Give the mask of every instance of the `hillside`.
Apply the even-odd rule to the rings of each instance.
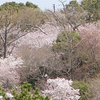
[[[68,4],[66,4],[62,1],[59,2],[63,5],[63,9],[56,11],[47,10],[43,12],[38,6],[33,4],[30,2],[26,2],[26,4],[21,3],[9,2],[5,3],[0,6],[0,80],[0,84],[6,92],[9,92],[13,94],[15,100],[23,100],[27,98],[26,100],[37,100],[39,97],[39,100],[63,100],[79,100],[95,100],[100,99],[99,93],[100,93],[99,83],[100,71],[100,11],[100,6],[98,5],[100,1],[91,1],[83,0],[80,5],[77,1],[72,1]],[[0,91],[4,92],[1,87]],[[13,92],[10,91],[14,88]],[[4,93],[3,97],[6,98]],[[39,94],[39,90],[40,92],[42,94]],[[34,89],[34,93],[32,92]]]

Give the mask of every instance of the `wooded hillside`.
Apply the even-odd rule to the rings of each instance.
[[[47,10],[43,11],[36,5],[30,2],[26,2],[26,4],[13,2],[7,2],[0,6],[0,64],[0,77],[1,81],[0,84],[6,91],[7,87],[9,91],[13,91],[10,88],[17,84],[25,83],[22,88],[18,88],[18,91],[15,89],[12,94],[14,95],[15,100],[27,98],[27,100],[42,100],[55,100],[55,96],[59,100],[64,100],[77,97],[75,100],[100,100],[99,92],[100,93],[99,83],[100,67],[100,10],[100,0],[82,0],[80,5],[76,0],[72,1],[68,4],[62,0],[59,0],[63,8],[56,11]],[[72,94],[68,95],[67,88],[64,89],[62,82],[65,82],[64,85],[68,82],[69,85],[73,80],[73,84],[67,86],[70,87],[69,92],[74,94],[74,97]],[[35,90],[34,94],[38,95],[37,98],[33,95],[31,97],[30,93],[34,93],[30,90],[31,86]],[[98,83],[95,89],[95,80]],[[24,96],[22,92],[28,95]],[[63,91],[60,93],[59,88]],[[47,97],[43,97],[44,95],[48,95]],[[39,91],[36,89],[34,88],[39,88]],[[66,81],[71,79],[72,81]],[[76,93],[74,89],[77,89]],[[70,90],[72,87],[73,91]],[[52,88],[53,84],[55,86]],[[48,82],[50,82],[50,86]],[[40,90],[41,94],[39,94]],[[52,91],[54,91],[53,93],[52,95]]]

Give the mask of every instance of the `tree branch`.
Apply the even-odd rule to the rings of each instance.
[[[28,32],[20,36],[8,43],[8,45],[12,44],[12,43],[26,35],[30,33],[32,31]],[[34,28],[38,28],[40,31],[46,35],[48,35],[38,26],[34,26]]]
[[[47,35],[39,26],[35,26],[33,27],[37,28],[43,33]]]
[[[1,39],[3,42],[4,44],[5,41],[2,35],[0,34]]]

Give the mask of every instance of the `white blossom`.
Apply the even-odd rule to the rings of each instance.
[[[3,100],[3,96],[0,96],[0,100]]]
[[[11,93],[6,93],[6,96],[11,99],[14,97]]]
[[[48,79],[47,82],[47,89],[44,91],[41,92],[45,95],[49,95],[51,99],[52,100],[78,100],[80,97],[79,89],[76,89],[76,90],[73,88],[71,86],[73,82],[72,80],[67,80],[63,78],[58,78],[54,79]]]
[[[11,68],[14,68],[21,67],[22,63],[23,65],[23,60],[19,57],[20,58],[15,58],[11,55],[6,58],[5,59],[1,58],[0,61],[0,66],[4,67],[7,66]]]
[[[20,66],[21,68],[23,64],[23,60],[20,58],[15,58],[11,55],[9,56],[8,57],[4,59],[5,58],[0,58],[0,85],[2,85],[8,80],[12,83],[13,82],[14,83],[18,83],[20,79],[20,77],[18,73],[17,74],[17,70]]]

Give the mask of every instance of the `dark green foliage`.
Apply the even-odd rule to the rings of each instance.
[[[18,10],[23,8],[28,7],[35,9],[36,8],[40,8],[38,6],[30,2],[27,2],[25,6],[24,3],[20,3],[12,2],[8,2],[4,3],[4,4],[0,6],[0,11],[9,9],[14,8],[12,9]]]
[[[26,6],[34,9],[34,8],[38,8],[38,6],[30,2],[26,2]]]
[[[81,6],[85,9],[83,10],[87,10],[88,14],[87,19],[89,21],[95,21],[100,20],[100,0],[84,0],[81,2]]]
[[[26,82],[25,81],[21,87],[21,90],[27,89],[27,91],[31,91],[32,89],[32,88],[31,84],[30,84]]]
[[[70,1],[70,3],[66,5],[66,9],[69,10],[74,11],[72,10],[81,11],[82,9],[78,2],[76,0],[74,1]]]
[[[1,86],[0,88],[0,96],[3,96],[3,100],[10,100],[8,97],[7,98],[4,90]]]
[[[15,100],[50,100],[48,96],[44,97],[41,95],[40,94],[38,89],[35,89],[34,91],[34,95],[32,94],[33,92],[32,93],[32,88],[31,84],[30,84],[26,82],[24,82],[22,86],[19,88],[21,89],[20,93],[16,93],[15,90],[11,93],[14,95]]]
[[[21,8],[25,7],[24,3],[19,3],[18,7],[19,5],[19,8]]]
[[[59,43],[54,44],[52,48],[53,51],[56,52],[60,52],[62,48],[62,44],[58,42]],[[65,43],[64,46],[65,48]],[[63,47],[63,49],[64,49],[64,48]]]
[[[7,2],[2,5],[1,6],[1,10],[5,10],[10,9],[12,8],[17,10],[18,8],[18,4],[14,2]]]
[[[56,42],[56,43],[66,41],[67,38],[66,37],[67,33],[66,35],[66,31],[63,31],[62,34],[58,35]]]
[[[58,52],[62,50],[62,51],[66,51],[69,47],[69,43],[71,43],[70,41],[72,41],[72,46],[73,45],[78,42],[79,42],[81,38],[79,34],[75,31],[67,32],[68,31],[63,31],[62,34],[58,35],[56,42],[56,44],[54,44],[52,48],[54,52],[55,51]]]
[[[76,89],[80,89],[80,94],[81,98],[78,100],[91,100],[89,99],[90,97],[90,88],[88,84],[82,81],[74,81],[72,85],[73,88]]]
[[[56,42],[58,43],[59,42],[63,42],[68,41],[69,38],[73,40],[74,42],[78,42],[81,38],[79,34],[75,31],[67,32],[68,31],[63,31],[62,34],[58,35]]]
[[[30,84],[26,82],[24,82],[24,84],[19,88],[21,89],[20,93],[16,93],[15,90],[11,93],[14,95],[15,100],[32,100],[31,93],[29,92],[32,88],[31,89],[31,84]]]
[[[75,43],[79,42],[81,40],[81,36],[75,31],[73,31],[74,39]]]
[[[50,100],[50,98],[48,96],[44,97],[39,94],[39,90],[37,89],[34,90],[34,95],[33,100]]]

